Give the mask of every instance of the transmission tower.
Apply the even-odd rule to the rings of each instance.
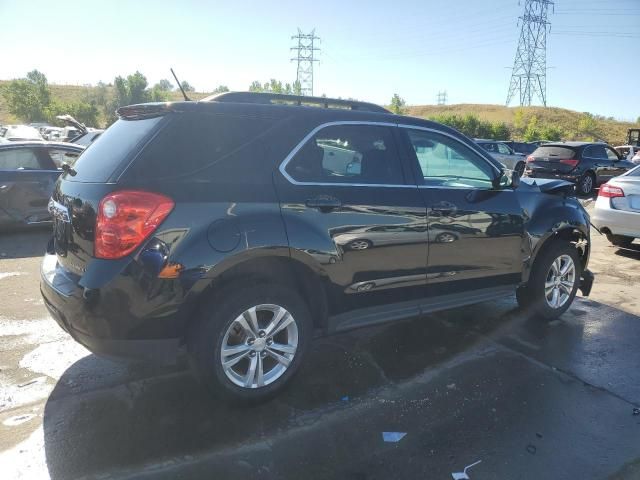
[[[312,96],[314,84],[313,79],[313,68],[314,62],[319,62],[315,57],[315,53],[320,50],[315,44],[316,40],[320,41],[320,37],[315,36],[315,29],[308,34],[304,34],[298,28],[298,34],[290,38],[297,41],[297,45],[290,49],[297,52],[297,56],[290,60],[297,62],[297,75],[296,79],[300,85],[302,95]]]
[[[525,4],[524,11],[518,22],[521,28],[518,46],[513,67],[506,103],[507,107],[517,91],[521,106],[531,106],[533,97],[538,97],[544,106],[547,106],[546,85],[546,54],[547,34],[550,29],[550,23],[547,19],[548,8],[555,4],[550,0],[524,0]]]
[[[439,91],[437,95],[437,105],[446,105],[447,99],[447,92],[445,91]]]

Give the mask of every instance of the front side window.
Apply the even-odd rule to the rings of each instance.
[[[609,148],[605,148],[606,153],[609,160],[614,161],[618,161],[619,159],[619,158],[615,151]]]
[[[450,137],[433,132],[413,130],[407,130],[408,137],[424,180],[424,185],[469,188],[491,188],[493,179],[496,173],[494,168],[484,159],[464,144]]]
[[[9,149],[0,151],[0,170],[17,170],[24,169],[26,170],[41,169],[41,168],[34,150],[27,148],[21,148],[19,149]]]
[[[383,126],[359,125],[336,125],[322,129],[306,142],[286,166],[286,172],[295,180],[301,182],[322,183],[377,184],[398,185],[405,183],[391,128]]]

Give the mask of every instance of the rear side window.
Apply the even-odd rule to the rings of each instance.
[[[28,170],[37,169],[41,169],[36,153],[32,149],[26,148],[19,149],[9,149],[0,151],[0,170],[14,170],[23,169]]]
[[[237,159],[241,157],[256,162],[262,162],[264,154],[260,150],[270,129],[275,125],[275,120],[271,117],[207,113],[174,114],[162,131],[143,151],[126,172],[127,177],[138,180],[161,179],[170,181],[187,178],[200,173],[206,177],[213,175],[229,175]],[[246,176],[252,172],[243,171],[236,174]],[[101,137],[96,142],[102,141]]]
[[[65,174],[65,180],[81,182],[93,182],[102,183],[108,181],[119,166],[130,159],[131,155],[137,151],[137,147],[150,136],[155,127],[161,122],[161,117],[138,120],[119,120],[111,126],[94,142],[87,148],[73,165],[74,170],[78,173],[74,176]]]
[[[537,157],[548,157],[554,159],[572,159],[575,155],[575,151],[570,148],[558,146],[543,146],[538,148],[533,152],[532,156]]]
[[[597,145],[591,145],[584,148],[583,155],[585,157],[599,159],[606,159],[608,158],[605,150],[603,146]]]
[[[286,166],[286,171],[294,180],[302,182],[320,183],[381,184],[394,185],[403,184],[404,180],[392,132],[389,127],[364,125],[337,125],[324,128],[307,141]]]

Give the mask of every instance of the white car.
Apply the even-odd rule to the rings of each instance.
[[[0,131],[0,137],[2,137],[8,141],[27,141],[36,140],[43,141],[43,138],[37,128],[25,125],[4,125]]]
[[[640,164],[640,146],[634,145],[622,145],[620,146],[616,146],[615,149],[617,151],[621,158],[625,159],[634,163],[635,164]]]
[[[600,232],[605,234],[612,244],[623,247],[631,244],[635,238],[640,238],[640,165],[610,180],[601,186],[599,192],[591,218],[591,222]]]

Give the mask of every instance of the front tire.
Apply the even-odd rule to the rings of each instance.
[[[188,334],[188,349],[191,365],[198,378],[214,393],[233,400],[256,401],[267,400],[284,388],[298,370],[311,338],[313,328],[311,316],[307,306],[298,293],[287,287],[276,285],[260,284],[244,288],[238,283],[235,288],[230,288],[222,292],[205,306],[198,321]]]
[[[552,320],[563,314],[573,302],[579,286],[582,270],[580,259],[577,249],[569,242],[557,241],[541,253],[536,259],[527,285],[519,288],[516,295],[519,305],[524,308],[530,308],[538,315],[547,320]]]

